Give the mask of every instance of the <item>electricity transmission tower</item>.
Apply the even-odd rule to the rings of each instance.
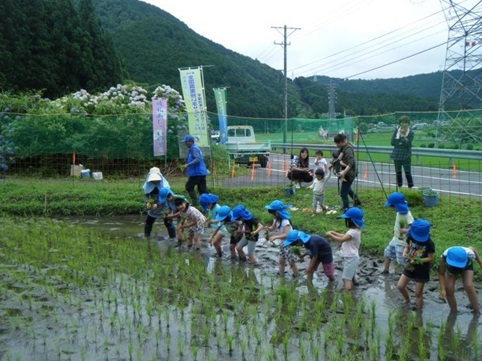
[[[481,128],[482,119],[482,67],[482,1],[452,0],[440,0],[449,29],[447,44],[446,55],[439,106],[438,119],[448,123],[443,128],[446,137],[462,144],[474,143],[481,144],[482,136]],[[455,106],[458,111],[448,111]]]

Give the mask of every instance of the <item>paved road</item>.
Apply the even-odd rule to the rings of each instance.
[[[482,198],[482,172],[477,172],[461,171],[456,169],[413,166],[412,171],[415,185],[415,189],[423,187],[429,187],[441,194],[446,194],[468,196],[472,196]],[[237,177],[221,182],[223,185],[240,186],[259,185],[270,186],[288,185],[289,181],[285,176],[286,172],[286,168],[289,164],[290,158],[290,154],[272,154],[270,157],[270,166],[267,168],[261,168],[257,165],[253,174]],[[393,164],[389,163],[374,163],[363,161],[359,162],[358,187],[382,187],[390,189],[394,189],[396,186],[394,182],[395,178]],[[327,187],[337,187],[336,177],[332,177],[327,183]]]

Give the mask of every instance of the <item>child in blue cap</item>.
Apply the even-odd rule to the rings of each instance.
[[[275,232],[275,234],[269,236],[268,241],[273,242],[277,240],[281,241],[285,240],[287,235],[293,228],[291,222],[291,217],[288,210],[292,205],[286,205],[281,201],[275,200],[270,203],[271,204],[264,206],[273,217],[273,224],[265,227],[267,232]],[[293,272],[293,277],[299,277],[299,271],[296,264],[297,258],[295,254],[291,251],[289,247],[283,245],[282,241],[280,245],[279,266],[278,275],[284,277],[286,261],[288,262]]]
[[[360,259],[359,254],[359,250],[361,242],[361,231],[364,227],[364,214],[362,210],[356,207],[352,207],[347,209],[345,213],[341,217],[345,219],[345,224],[349,230],[344,234],[333,231],[327,231],[326,236],[331,238],[338,242],[342,243],[340,250],[343,260],[343,272],[342,277],[345,291],[350,291],[353,285],[357,286],[359,284],[356,275],[358,265]]]
[[[397,284],[397,287],[404,298],[406,305],[410,302],[409,294],[407,290],[407,286],[410,280],[415,280],[415,300],[417,309],[423,308],[423,291],[425,283],[430,280],[430,265],[434,258],[435,248],[434,242],[430,239],[430,223],[422,219],[416,219],[412,224],[407,234],[406,245],[404,249],[402,257],[407,261],[402,274]]]
[[[215,218],[219,223],[210,236],[208,241],[215,249],[218,257],[223,257],[222,245],[222,241],[225,236],[230,238],[230,243],[229,248],[231,256],[231,260],[236,258],[235,248],[238,241],[237,234],[238,229],[242,222],[233,220],[233,213],[230,208],[231,207],[225,205],[220,207],[217,214]],[[224,231],[221,229],[225,229]]]
[[[259,233],[263,229],[263,225],[256,219],[252,215],[243,205],[237,205],[232,212],[232,220],[239,220],[242,222],[238,231],[238,238],[239,240],[235,248],[240,260],[245,262],[246,258],[246,255],[242,249],[247,246],[249,260],[254,266],[257,262],[254,255],[256,244],[259,238]]]
[[[216,217],[221,206],[217,203],[219,199],[218,195],[207,193],[202,193],[199,199],[200,204],[204,212],[207,212],[207,218],[204,226],[214,229],[218,226],[219,222]]]
[[[329,242],[324,238],[316,234],[310,235],[298,230],[291,230],[287,235],[283,245],[288,246],[300,245],[304,246],[311,260],[305,271],[307,278],[308,285],[312,286],[313,275],[318,269],[320,262],[323,266],[323,273],[328,277],[330,281],[334,281],[334,266],[332,248]]]
[[[473,282],[474,273],[473,262],[475,259],[482,269],[482,261],[476,250],[472,247],[467,247],[455,246],[449,248],[444,251],[440,259],[439,268],[439,273],[440,299],[446,299],[449,305],[451,312],[457,312],[457,303],[454,295],[455,291],[455,281],[459,275],[462,280],[464,289],[470,302],[474,314],[478,314],[480,311],[477,294]]]
[[[387,246],[384,251],[384,268],[382,272],[384,274],[388,274],[391,260],[396,260],[400,266],[405,266],[405,261],[402,256],[403,254],[403,250],[406,244],[406,235],[414,219],[408,207],[408,205],[403,194],[399,192],[393,192],[388,197],[384,205],[386,207],[390,207],[396,211],[395,223],[393,230],[393,237]]]

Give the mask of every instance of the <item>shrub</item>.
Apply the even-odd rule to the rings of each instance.
[[[428,146],[428,148],[434,148],[435,146],[435,144],[433,143],[429,143]]]

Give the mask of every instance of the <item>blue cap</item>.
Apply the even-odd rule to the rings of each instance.
[[[363,218],[364,214],[362,210],[357,207],[350,207],[343,215],[342,213],[341,218],[348,219],[349,219],[359,227],[364,229],[364,222]]]
[[[269,210],[280,211],[289,208],[289,206],[285,205],[282,201],[278,200],[274,200],[268,205],[264,207]]]
[[[386,207],[395,206],[398,204],[403,203],[405,202],[405,198],[403,194],[399,192],[393,192],[388,196],[387,200],[384,205]]]
[[[282,201],[276,200],[275,200],[268,205],[264,207],[269,210],[276,211],[281,219],[287,219],[289,220],[291,218],[289,213],[287,209],[291,208],[291,205],[285,205]]]
[[[425,242],[429,239],[430,235],[430,224],[428,221],[421,219],[416,219],[411,225],[409,229],[408,234],[410,236],[415,240],[419,242]]]
[[[213,204],[218,202],[219,198],[218,196],[213,194],[208,194],[204,193],[200,195],[199,202],[202,207],[206,212],[207,209],[209,204]]]
[[[243,205],[239,205],[235,207],[234,207],[232,211],[232,220],[236,220],[240,218],[241,218],[244,220],[248,220],[252,219],[252,215]]]
[[[459,246],[455,247],[450,247],[447,251],[446,261],[447,265],[458,268],[465,268],[467,265],[467,253],[463,247],[457,247]]]
[[[182,142],[193,142],[194,144],[195,140],[194,137],[190,135],[186,135],[182,140]]]
[[[230,206],[221,206],[218,211],[217,215],[215,217],[216,220],[221,221],[225,220],[229,215],[232,220],[232,213],[229,207]]]
[[[159,202],[163,203],[167,200],[167,196],[170,194],[172,195],[174,194],[172,190],[169,188],[163,187],[159,192]]]
[[[311,237],[311,236],[301,231],[296,230],[292,230],[287,234],[286,238],[283,243],[283,246],[288,246],[297,241],[300,240],[304,243],[307,243]]]

